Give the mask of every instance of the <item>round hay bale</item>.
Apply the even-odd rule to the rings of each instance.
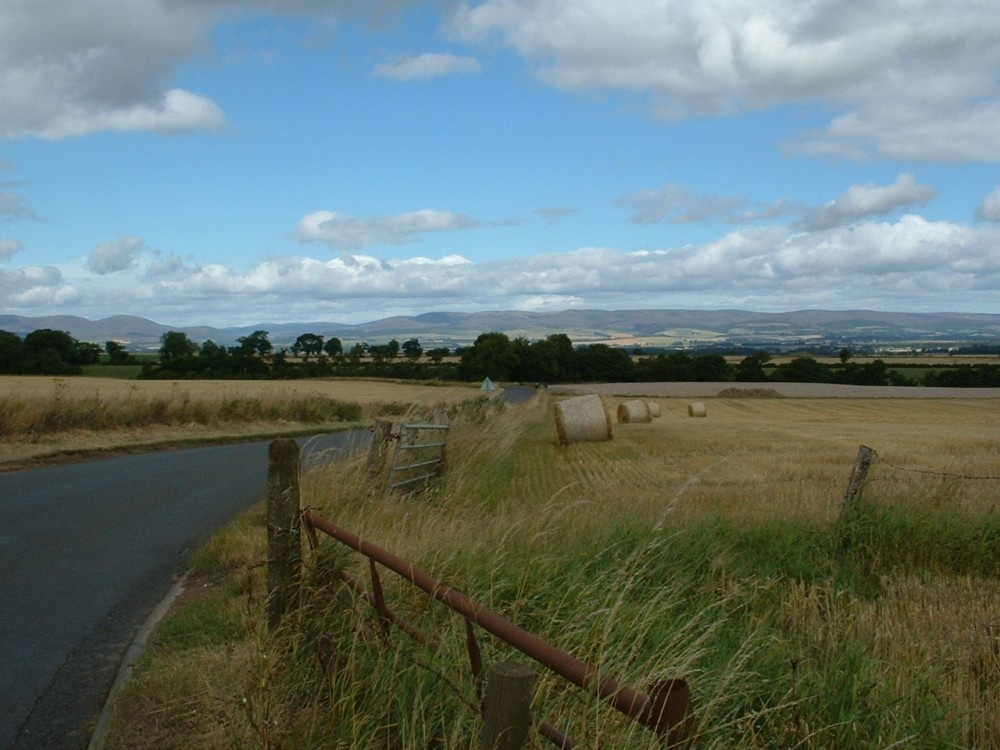
[[[636,399],[620,404],[617,409],[617,415],[619,423],[645,423],[651,421],[650,411],[645,400]]]
[[[659,402],[647,401],[646,403],[651,418],[659,418],[661,415],[661,408]]]
[[[612,423],[599,395],[590,394],[571,398],[558,402],[555,407],[555,420],[559,443],[566,444],[581,442],[596,442],[612,440]]]
[[[689,417],[707,417],[707,411],[705,405],[701,402],[696,402],[688,405],[688,413]]]

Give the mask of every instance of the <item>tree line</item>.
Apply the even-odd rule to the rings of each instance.
[[[78,341],[66,332],[50,329],[39,329],[25,335],[23,339],[10,331],[0,330],[0,373],[15,374],[73,375],[81,373],[83,366],[99,362],[103,354],[107,354],[110,362],[122,365],[131,361],[131,356],[119,342],[107,341],[104,347],[98,344]]]
[[[850,349],[840,350],[840,363],[832,366],[805,355],[774,365],[768,351],[757,351],[732,364],[723,355],[680,352],[633,357],[623,349],[599,343],[576,347],[565,333],[534,341],[497,332],[482,333],[471,346],[450,351],[446,346],[425,350],[417,338],[380,344],[357,342],[347,348],[339,338],[309,333],[300,335],[290,347],[275,349],[267,331],[259,330],[237,339],[235,346],[224,346],[208,340],[198,345],[180,330],[163,333],[156,360],[142,359],[139,378],[153,379],[282,379],[316,377],[359,376],[473,381],[490,378],[496,381],[538,383],[706,381],[710,382],[801,382],[864,385],[920,385],[952,387],[1000,387],[1000,365],[960,365],[924,370],[920,381],[908,378],[879,359],[863,364],[852,362]],[[66,332],[43,328],[21,337],[0,330],[0,374],[78,375],[84,366],[104,361],[113,364],[133,364],[139,361],[119,342],[109,341],[103,345],[78,341]]]

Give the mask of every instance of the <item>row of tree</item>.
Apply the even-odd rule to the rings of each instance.
[[[395,339],[378,346],[359,341],[346,351],[340,338],[332,337],[328,339],[316,334],[303,334],[288,348],[275,349],[267,331],[259,330],[237,339],[237,346],[225,347],[209,340],[199,345],[182,332],[173,331],[162,334],[158,361],[144,364],[141,378],[231,378],[264,377],[286,378],[357,374],[386,375],[401,377],[413,376],[418,361],[425,355],[431,364],[438,365],[451,352],[446,348],[435,348],[425,352],[416,337],[400,343]]]
[[[131,362],[131,356],[119,342],[108,341],[103,348],[98,344],[78,341],[66,332],[50,329],[38,329],[26,335],[23,339],[12,332],[0,330],[0,373],[18,374],[72,375],[81,373],[84,365],[97,363],[105,352],[112,363],[123,364]]]
[[[347,376],[369,376],[476,381],[488,377],[496,381],[543,383],[578,382],[661,382],[665,381],[740,382],[804,382],[867,385],[912,385],[917,383],[879,360],[861,364],[850,362],[851,351],[841,349],[839,365],[824,364],[807,355],[773,366],[768,352],[757,351],[732,365],[720,354],[690,354],[681,352],[634,358],[624,350],[599,343],[577,348],[565,333],[534,341],[497,332],[481,334],[472,346],[456,350],[457,361],[443,361],[451,352],[443,346],[425,351],[417,338],[377,345],[358,342],[346,350],[340,338],[301,334],[289,348],[274,349],[267,331],[259,330],[238,339],[235,346],[224,347],[210,340],[198,345],[180,330],[163,333],[157,361],[144,361],[140,378],[285,378]],[[41,329],[21,337],[0,330],[0,373],[77,375],[85,365],[99,362],[104,354],[111,364],[130,364],[136,360],[119,342],[109,341],[102,346],[78,341],[64,331]],[[1000,365],[974,365],[925,370],[921,385],[958,387],[1000,387]]]

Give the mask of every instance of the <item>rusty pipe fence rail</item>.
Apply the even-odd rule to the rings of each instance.
[[[471,623],[475,624],[581,689],[594,692],[609,705],[634,721],[654,731],[671,745],[684,741],[692,726],[693,712],[689,688],[684,680],[664,680],[653,685],[648,694],[636,690],[610,677],[602,676],[598,670],[484,607],[405,560],[361,538],[355,534],[318,515],[312,509],[305,509],[302,518],[311,534],[318,530],[370,559],[373,593],[366,592],[360,584],[346,575],[345,580],[356,593],[364,597],[384,621],[392,623],[417,640],[426,640],[419,630],[394,614],[385,604],[375,563],[384,566],[465,618],[467,622],[467,641],[474,674],[478,677],[482,667]],[[566,750],[573,744],[551,725],[543,723],[537,725],[543,736]]]

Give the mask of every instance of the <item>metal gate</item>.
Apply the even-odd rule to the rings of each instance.
[[[392,461],[389,468],[387,485],[389,489],[415,489],[423,483],[443,473],[445,462],[446,444],[449,426],[438,424],[405,424],[400,426]]]

